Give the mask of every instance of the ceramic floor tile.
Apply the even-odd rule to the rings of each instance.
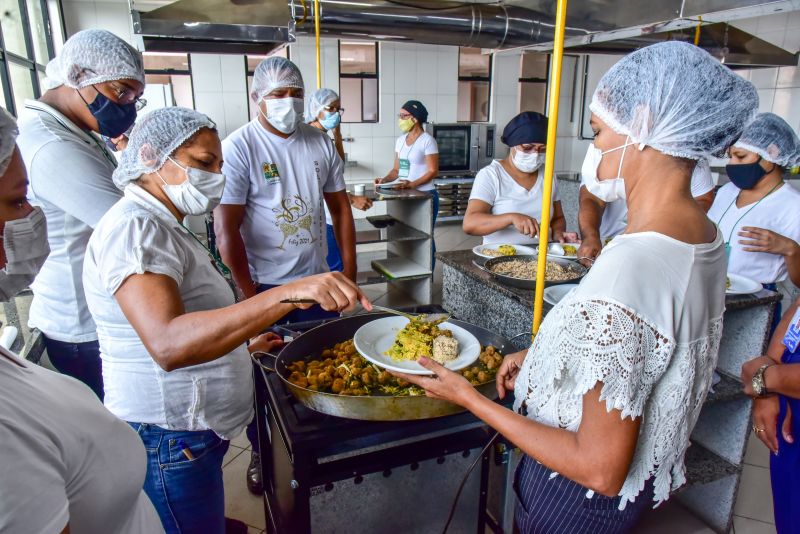
[[[261,530],[266,528],[265,522],[263,502],[262,498],[252,495],[247,488],[245,475],[251,455],[244,453],[239,455],[229,464],[223,468],[223,479],[225,491],[225,516],[242,521],[247,524]]]
[[[231,445],[244,449],[250,449],[250,444],[247,438],[246,432],[243,431],[239,436],[231,440]]]
[[[747,464],[753,465],[761,467],[769,468],[770,464],[770,452],[761,440],[756,437],[754,433],[750,433],[747,446],[744,462]]]
[[[675,500],[671,500],[655,509],[650,509],[645,512],[639,524],[634,530],[634,534],[713,534],[713,530],[706,526],[703,522]]]
[[[223,467],[227,466],[228,464],[241,454],[245,452],[245,450],[235,446],[234,445],[230,445],[223,459]]]
[[[772,497],[769,470],[765,468],[751,465],[744,465],[737,501],[734,510],[735,515],[768,523],[774,523]]]
[[[776,534],[775,526],[771,524],[742,517],[736,516],[734,518],[734,528],[736,534]]]

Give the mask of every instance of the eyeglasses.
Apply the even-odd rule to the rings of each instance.
[[[337,112],[342,115],[345,111],[345,109],[341,107],[336,108],[327,106],[326,106],[322,109],[324,109],[329,112]]]
[[[113,81],[109,84],[113,92],[113,95],[116,99],[117,103],[121,105],[127,105],[134,104],[137,112],[144,108],[147,104],[146,99],[138,97],[136,92],[131,88],[119,83]]]
[[[414,115],[401,113],[396,116],[400,119],[408,119],[414,117],[412,116]]]

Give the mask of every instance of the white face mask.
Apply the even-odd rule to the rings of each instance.
[[[287,97],[278,99],[264,99],[265,105],[267,110],[266,114],[262,111],[259,105],[259,111],[270,124],[279,131],[285,134],[290,134],[294,132],[302,119],[304,111],[304,100],[297,98]]]
[[[156,170],[156,173],[163,182],[163,187],[168,197],[179,211],[186,215],[202,215],[211,211],[219,205],[225,184],[225,174],[215,173],[191,167],[184,167],[172,158],[168,157],[172,162],[186,173],[187,180],[177,185],[168,184]]]
[[[3,246],[7,261],[5,269],[0,272],[0,299],[8,300],[30,285],[38,273],[48,256],[50,251],[47,236],[46,220],[40,207],[34,207],[32,212],[24,218],[6,222],[3,233]]]
[[[544,152],[540,152],[526,153],[514,148],[514,152],[512,156],[512,160],[515,167],[522,172],[527,173],[531,173],[539,169],[544,164],[546,156]]]
[[[626,194],[624,180],[620,175],[626,148],[633,144],[626,139],[626,143],[619,147],[603,152],[597,148],[593,144],[589,146],[581,171],[584,179],[584,184],[589,192],[601,200],[608,203],[619,199],[626,200]],[[599,180],[597,176],[597,170],[604,155],[623,148],[623,152],[616,178],[611,179]]]

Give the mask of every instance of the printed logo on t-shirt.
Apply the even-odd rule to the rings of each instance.
[[[267,163],[262,163],[262,168],[264,177],[267,184],[271,184],[280,182],[280,175],[276,163]]]
[[[314,210],[310,202],[299,195],[293,195],[282,200],[279,208],[271,208],[275,216],[275,224],[283,234],[283,239],[278,248],[286,251],[285,244],[297,247],[313,243],[317,241],[313,231],[313,220]]]
[[[796,352],[800,343],[800,308],[795,313],[784,337],[783,342],[786,348],[792,353]]]

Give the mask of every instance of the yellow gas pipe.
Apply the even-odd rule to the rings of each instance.
[[[560,91],[564,46],[564,40],[567,0],[557,0],[554,44],[550,74],[551,88],[548,109],[548,122],[546,158],[544,172],[543,193],[539,237],[539,249],[536,278],[537,282],[534,297],[534,309],[532,331],[535,337],[541,324],[543,313],[543,297],[548,245],[550,232],[551,202],[553,186]]]
[[[319,0],[314,0],[315,24],[315,33],[316,55],[316,59],[317,89],[321,89],[321,63],[320,40],[320,9]]]

